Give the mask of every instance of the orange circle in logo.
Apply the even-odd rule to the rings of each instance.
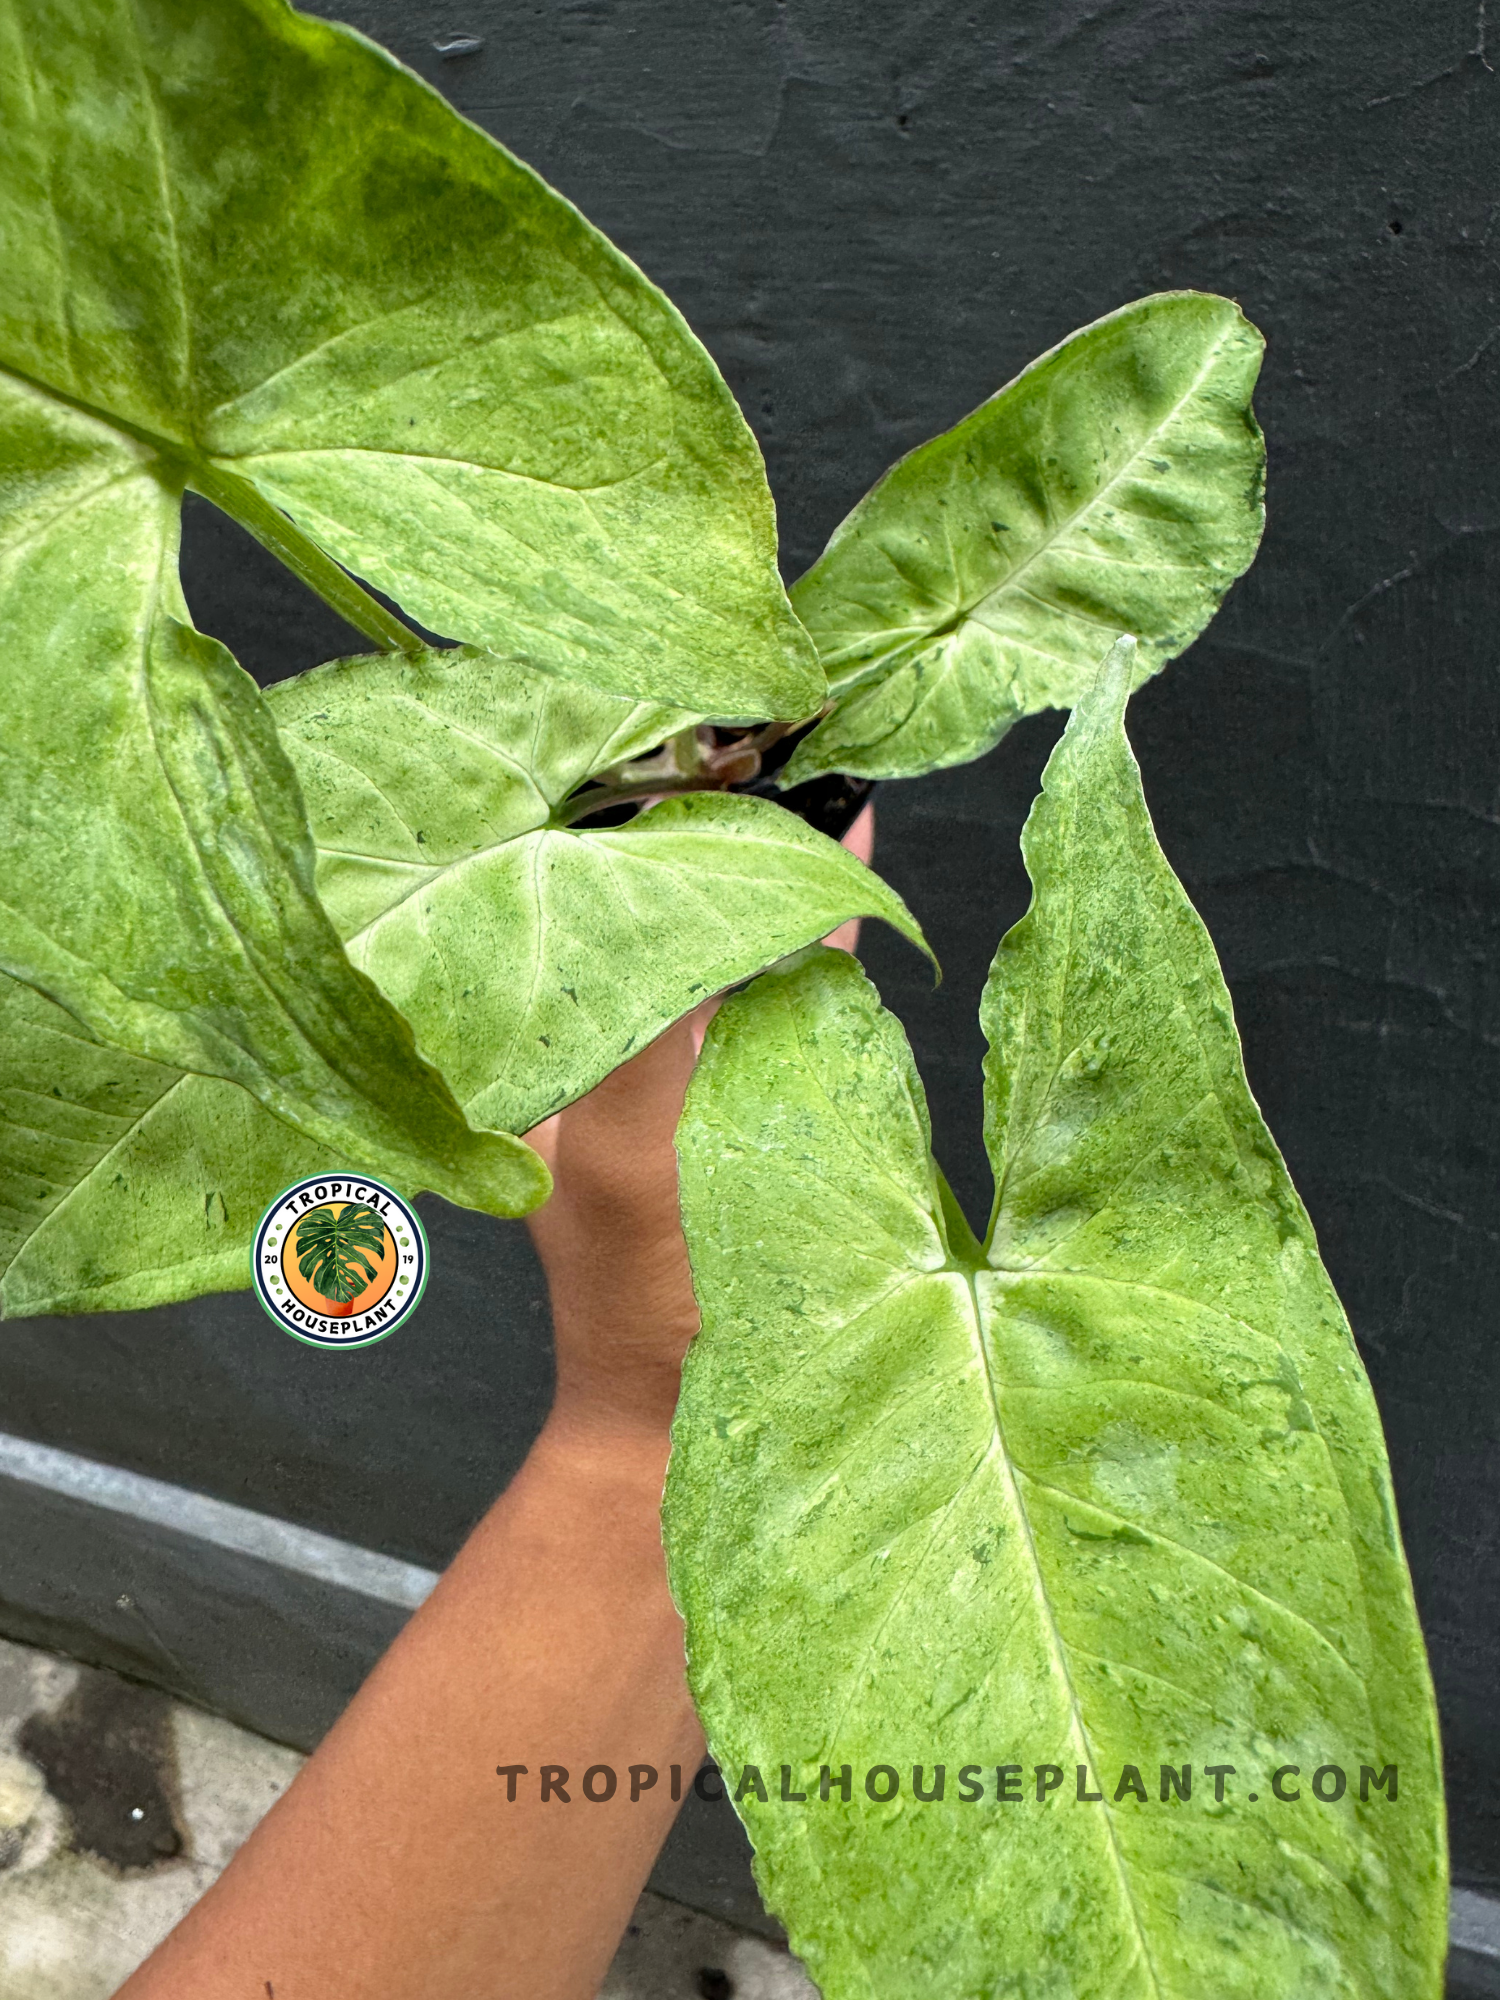
[[[383,1235],[383,1250],[377,1255],[368,1243],[360,1249],[357,1262],[345,1260],[344,1268],[358,1278],[364,1278],[364,1265],[369,1265],[375,1274],[348,1300],[331,1299],[318,1291],[300,1269],[305,1218],[287,1230],[282,1247],[282,1272],[288,1292],[305,1306],[328,1317],[351,1317],[377,1306],[390,1291],[400,1265],[393,1231],[374,1217]],[[307,1212],[310,1217],[330,1213],[337,1222],[347,1211],[364,1207],[359,1202],[330,1202]]]

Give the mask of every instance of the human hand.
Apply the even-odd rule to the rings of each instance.
[[[554,1174],[554,1195],[526,1220],[547,1280],[554,1323],[557,1383],[550,1427],[570,1433],[629,1430],[665,1435],[675,1408],[681,1365],[699,1321],[678,1211],[675,1129],[702,1035],[691,1016],[674,1025],[585,1096],[527,1136]]]

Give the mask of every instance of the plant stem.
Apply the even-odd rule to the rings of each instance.
[[[693,724],[683,729],[670,739],[670,750],[679,773],[686,777],[695,777],[703,770],[703,763],[697,725]]]
[[[375,600],[357,581],[244,478],[196,458],[191,461],[186,483],[235,520],[349,623],[384,651],[414,653],[424,650],[425,642],[400,619]]]
[[[728,789],[723,780],[705,775],[697,778],[657,778],[640,783],[615,787],[603,786],[569,796],[554,810],[550,824],[555,828],[567,828],[580,819],[616,805],[667,796]]]

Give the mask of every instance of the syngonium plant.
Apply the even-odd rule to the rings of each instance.
[[[666,1522],[700,1704],[726,1765],[887,1746],[930,1764],[959,1727],[981,1759],[1022,1740],[1057,1766],[1146,1747],[1400,1759],[1401,1805],[1348,1800],[1289,1826],[1227,1802],[1135,1822],[1129,1807],[1012,1821],[1008,1808],[743,1808],[764,1883],[829,1994],[1426,1995],[1435,1991],[1442,1833],[1431,1705],[1372,1403],[1302,1214],[1248,1095],[1213,955],[1153,843],[1118,724],[1125,692],[1187,647],[1255,553],[1263,454],[1250,403],[1261,340],[1230,301],[1184,291],[1138,300],[1077,333],[884,477],[787,593],[760,453],[718,370],[666,298],[565,201],[376,45],[273,0],[0,0],[0,1301],[9,1315],[144,1306],[244,1285],[255,1220],[289,1180],[350,1166],[502,1216],[546,1199],[547,1172],[521,1136],[714,991],[763,975],[720,1019],[683,1125],[684,1213],[706,1323],[685,1390]],[[849,916],[880,916],[921,944],[917,922],[879,877],[766,793],[914,776],[979,756],[1020,716],[1082,699],[1028,836],[1038,904],[996,960],[986,1092],[1001,1194],[981,1245],[930,1163],[919,1089],[896,1031],[851,963],[813,944]],[[376,648],[260,691],[192,617],[176,574],[180,505],[192,490],[242,524]]]

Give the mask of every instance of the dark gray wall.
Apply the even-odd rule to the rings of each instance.
[[[1008,0],[466,0],[441,12],[370,1],[344,9],[562,188],[670,291],[719,360],[765,445],[792,576],[892,456],[946,425],[1070,329],[1145,291],[1187,284],[1233,294],[1270,337],[1260,412],[1270,447],[1270,525],[1263,555],[1205,640],[1135,701],[1131,723],[1161,835],[1224,955],[1255,1086],[1309,1206],[1377,1387],[1444,1713],[1458,1879],[1500,1885],[1500,1683],[1496,1305],[1500,1067],[1500,449],[1500,85],[1485,49],[1481,0]],[[424,1561],[441,1562],[517,1461],[546,1404],[545,1307],[519,1230],[429,1204],[434,1277],[420,1319],[397,1340],[360,1355],[324,1355],[284,1340],[243,1296],[133,1317],[10,1325],[0,1335],[0,1423]],[[872,936],[867,963],[913,1031],[951,1177],[982,1210],[974,1001],[997,934],[1025,908],[1015,840],[1056,725],[1045,717],[1022,727],[983,764],[882,794],[881,863],[925,922],[948,975],[936,994],[904,946]],[[197,513],[187,538],[190,600],[263,679],[338,650],[338,627],[224,524]],[[484,36],[480,54],[443,61],[432,43],[459,30]]]

